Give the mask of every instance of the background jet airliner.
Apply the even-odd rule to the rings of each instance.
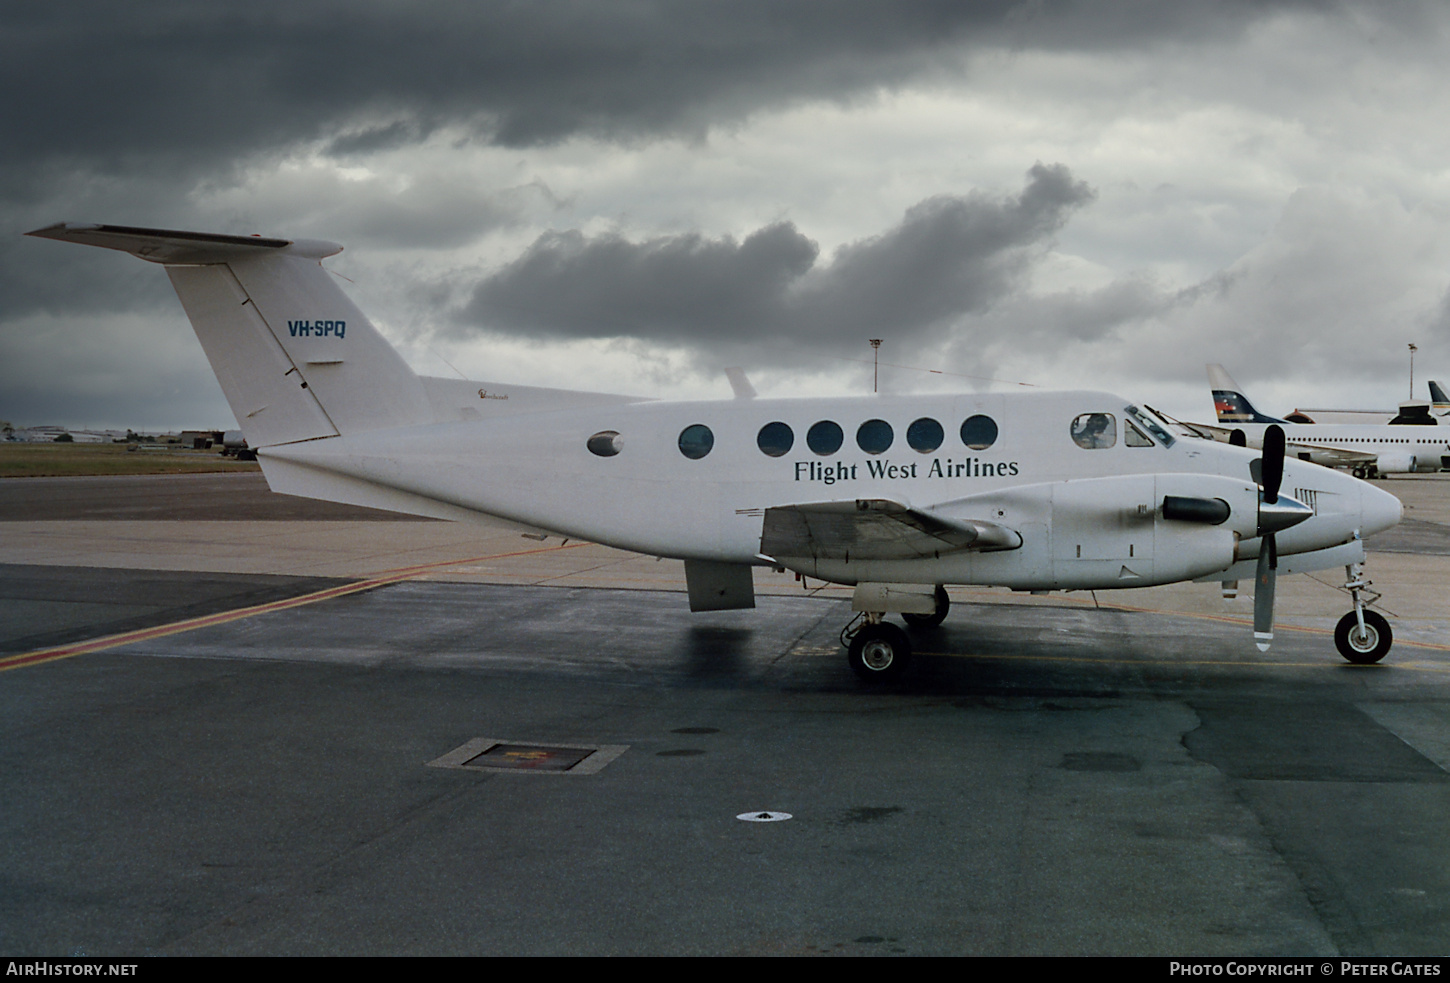
[[[1431,399],[1431,409],[1434,416],[1441,417],[1450,416],[1450,399],[1439,382],[1432,380],[1428,382]]]
[[[1427,403],[1418,404],[1425,412],[1414,414],[1412,424],[1403,413],[1390,424],[1322,424],[1270,417],[1258,411],[1220,364],[1208,364],[1207,371],[1219,426],[1185,424],[1203,435],[1258,448],[1269,426],[1281,426],[1288,440],[1287,453],[1298,458],[1331,467],[1349,468],[1356,477],[1373,477],[1384,474],[1438,471],[1450,467],[1450,428],[1438,426]]]
[[[1351,662],[1376,662],[1392,644],[1389,624],[1363,601],[1363,538],[1400,520],[1399,500],[1359,480],[1286,456],[1272,429],[1262,453],[1210,441],[1176,439],[1156,414],[1104,391],[762,400],[740,379],[735,400],[679,402],[417,376],[340,289],[320,261],[342,250],[336,243],[61,223],[30,235],[121,250],[164,266],[267,481],[278,492],[449,519],[501,518],[530,533],[550,533],[683,560],[692,610],[754,607],[752,566],[767,566],[853,586],[856,618],[842,630],[851,667],[865,679],[898,675],[910,658],[910,638],[883,615],[900,612],[916,628],[938,624],[948,611],[944,584],[990,584],[1025,590],[1115,588],[1255,576],[1255,635],[1262,649],[1271,639],[1275,574],[1344,566],[1354,606],[1335,633],[1339,649]]]

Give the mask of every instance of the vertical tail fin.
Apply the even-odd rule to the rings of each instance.
[[[1220,364],[1210,362],[1207,366],[1208,378],[1212,392],[1217,419],[1220,423],[1229,425],[1247,423],[1285,423],[1286,421],[1260,413],[1243,394],[1238,385]]]
[[[1450,401],[1440,383],[1432,380],[1428,383],[1432,406],[1432,413],[1437,416],[1445,416],[1450,415]]]
[[[119,226],[59,224],[28,234],[115,249],[164,265],[249,445],[253,448],[348,433],[412,425],[430,421],[429,403],[420,380],[322,267],[320,260],[342,250],[329,242],[206,234]]]

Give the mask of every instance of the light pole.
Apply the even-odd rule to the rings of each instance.
[[[869,339],[869,343],[873,349],[873,394],[878,393],[879,368],[879,348],[883,339]]]
[[[1413,364],[1414,354],[1417,350],[1417,346],[1413,343],[1409,343],[1408,347],[1410,355],[1410,387],[1409,398],[1413,400]]]

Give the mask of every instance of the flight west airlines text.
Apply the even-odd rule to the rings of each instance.
[[[866,460],[864,476],[858,463],[837,462],[829,464],[817,462],[795,462],[794,467],[794,481],[817,482],[829,485],[841,481],[852,481],[864,478],[872,480],[893,480],[926,477],[953,478],[1015,476],[1019,474],[1019,462],[988,462],[969,457],[963,461],[935,458],[922,470],[923,461],[906,464],[894,464],[887,460]]]

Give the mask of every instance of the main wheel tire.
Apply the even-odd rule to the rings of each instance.
[[[931,614],[902,613],[902,618],[910,628],[925,629],[937,627],[946,619],[950,606],[950,599],[944,587],[939,585],[935,588],[935,596],[936,610]]]
[[[865,681],[883,681],[896,678],[904,672],[911,659],[911,647],[905,632],[894,625],[883,622],[863,626],[852,638],[848,650],[848,662],[853,671]]]
[[[1353,611],[1341,618],[1335,629],[1335,644],[1341,655],[1351,663],[1365,665],[1378,663],[1391,648],[1393,636],[1387,620],[1377,612],[1364,610],[1365,633],[1361,636],[1357,617]]]

